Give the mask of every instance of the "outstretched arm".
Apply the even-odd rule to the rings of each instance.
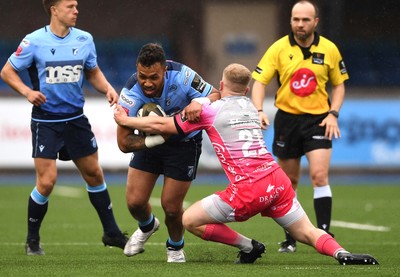
[[[178,131],[175,125],[173,117],[161,117],[157,116],[137,117],[129,117],[126,113],[124,109],[118,104],[114,110],[114,119],[118,125],[132,129],[136,129],[149,134],[178,134]]]
[[[209,102],[207,103],[213,102],[220,99],[221,98],[220,91],[214,88],[213,89],[210,94],[206,97],[202,97],[193,99],[191,103],[182,111],[182,115],[186,118],[191,122],[197,122],[200,120],[200,116],[202,109],[202,103]]]

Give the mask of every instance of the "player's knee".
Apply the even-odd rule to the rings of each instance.
[[[182,223],[185,229],[187,229],[189,231],[193,230],[195,228],[194,221],[192,219],[193,217],[189,215],[189,214],[185,212],[184,214],[183,212],[182,219]]]
[[[311,181],[314,186],[323,186],[328,184],[328,175],[327,171],[323,170],[318,170],[320,171],[313,172],[311,175]]]
[[[163,207],[166,218],[173,219],[181,218],[183,213],[183,210],[180,206],[179,208],[175,207]]]

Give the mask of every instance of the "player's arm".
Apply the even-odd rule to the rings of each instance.
[[[144,149],[146,148],[145,141],[145,136],[143,135],[138,135],[134,134],[131,128],[129,128],[118,125],[117,128],[117,143],[120,150],[124,153],[128,153]]]
[[[265,94],[266,89],[266,85],[256,80],[255,79],[252,87],[251,98],[254,105],[258,111],[259,113],[260,125],[262,129],[266,129],[266,127],[270,124],[268,119],[267,116],[263,110],[263,105]]]
[[[40,106],[42,104],[46,102],[46,98],[44,94],[39,91],[32,90],[31,88],[24,84],[22,80],[19,76],[17,72],[12,66],[8,60],[1,71],[1,77],[5,83],[6,83],[14,90],[23,96],[26,97],[29,102],[36,106]]]
[[[182,114],[185,118],[191,122],[197,122],[200,120],[200,116],[202,108],[202,104],[206,103],[210,103],[218,100],[221,98],[220,91],[214,88],[213,88],[210,94],[206,97],[204,97],[194,98],[189,105],[185,107],[185,108],[182,112]]]
[[[127,128],[136,129],[145,133],[152,134],[178,134],[178,131],[175,125],[173,117],[161,117],[157,116],[137,117],[129,117],[121,106],[118,105],[114,110],[114,119],[118,125]]]
[[[336,139],[341,137],[341,135],[338,123],[338,117],[336,117],[339,113],[344,100],[345,94],[345,87],[344,83],[340,83],[342,84],[332,86],[331,100],[331,104],[330,111],[334,111],[331,113],[329,113],[327,117],[321,122],[320,126],[325,126],[326,128],[325,133],[325,137],[329,138],[331,140],[334,136]]]
[[[118,95],[114,88],[111,85],[107,80],[105,76],[98,66],[94,67],[96,68],[85,70],[85,76],[86,78],[93,87],[94,88],[99,92],[105,94],[111,107],[112,106],[118,103]]]

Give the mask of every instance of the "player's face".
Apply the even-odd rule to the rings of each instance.
[[[63,0],[58,2],[55,6],[51,7],[52,11],[53,18],[55,18],[63,25],[68,27],[72,27],[76,25],[77,18],[78,14],[77,5],[78,7],[78,2],[75,0]]]
[[[139,63],[137,66],[137,75],[138,81],[145,95],[150,98],[156,97],[160,97],[162,93],[164,85],[164,76],[166,71],[166,67],[163,67],[160,63],[156,63],[148,68],[144,66]]]
[[[319,19],[315,17],[315,9],[313,5],[308,3],[301,4],[297,4],[292,8],[291,25],[292,31],[297,41],[310,43],[313,41],[309,41],[312,37],[319,20]]]

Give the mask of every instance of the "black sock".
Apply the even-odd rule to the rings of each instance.
[[[324,197],[320,198],[314,199],[314,206],[316,217],[317,223],[317,227],[324,230],[328,232],[330,227],[331,218],[332,204],[332,197]]]
[[[148,224],[143,226],[139,226],[139,227],[141,230],[141,231],[145,233],[151,231],[154,227],[155,222],[155,218],[154,215],[152,221]]]
[[[103,227],[104,233],[110,236],[115,236],[120,234],[121,232],[115,220],[113,213],[111,202],[109,195],[108,190],[97,192],[88,192],[89,197],[90,201],[96,210],[101,221]]]
[[[296,240],[292,237],[290,235],[287,231],[285,231],[286,241],[287,241],[291,244],[295,244],[296,242]]]
[[[27,240],[33,239],[38,240],[40,240],[40,236],[39,233],[41,225],[42,222],[46,214],[48,207],[48,201],[44,204],[42,205],[38,204],[30,197],[29,196],[28,207],[28,231]]]

